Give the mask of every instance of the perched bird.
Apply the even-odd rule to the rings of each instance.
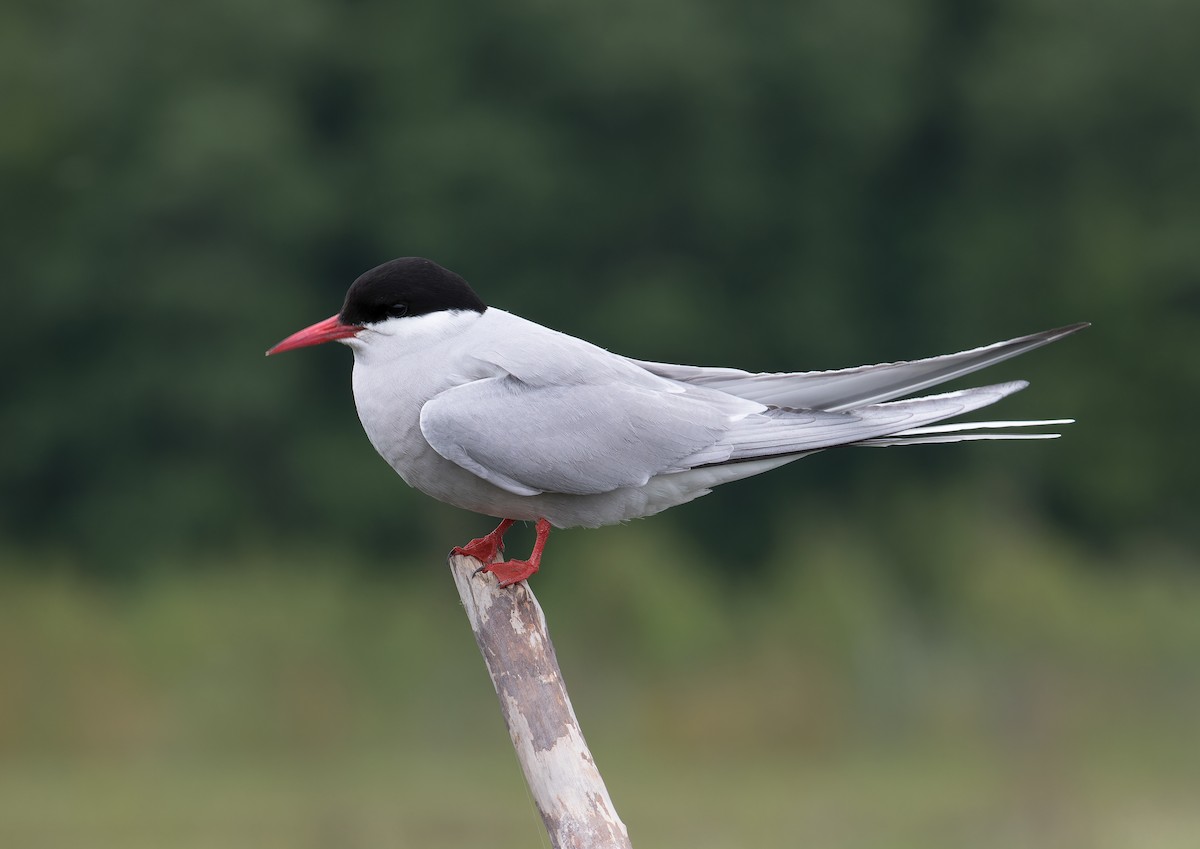
[[[895,400],[1039,347],[1088,326],[1080,323],[946,356],[833,371],[755,374],[739,370],[655,363],[625,357],[485,304],[463,278],[428,259],[405,256],[363,273],[350,287],[340,313],[281,340],[267,355],[331,341],[346,343],[354,353],[353,390],[360,421],[374,448],[410,486],[453,506],[503,519],[494,531],[452,551],[480,559],[505,587],[536,573],[551,527],[595,527],[648,516],[709,493],[716,486],[764,472],[821,450],[839,446],[896,446],[987,439],[1052,438],[1058,434],[995,432],[1015,428],[1067,424],[1071,419],[933,424],[991,404],[1028,385],[1017,381],[903,400]],[[495,562],[503,550],[503,535],[515,521],[536,521],[536,541],[529,559]]]

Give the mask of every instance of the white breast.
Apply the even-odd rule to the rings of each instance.
[[[464,509],[499,517],[535,520],[539,515],[537,507],[487,483],[433,451],[422,435],[419,424],[421,408],[428,400],[454,386],[500,374],[500,369],[470,354],[481,340],[493,336],[496,329],[491,310],[481,315],[474,312],[442,312],[390,320],[371,327],[347,342],[354,351],[353,390],[359,418],[372,445],[406,483],[431,497]]]

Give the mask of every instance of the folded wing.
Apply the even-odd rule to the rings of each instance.
[[[717,442],[728,429],[732,417],[761,406],[727,396],[712,404],[707,393],[670,392],[615,382],[558,386],[531,386],[510,375],[480,380],[444,391],[423,406],[419,423],[425,439],[440,455],[499,487],[522,496],[542,493],[595,494],[629,486],[641,486],[658,473],[683,468],[679,462]]]
[[[678,473],[694,468],[806,453],[840,445],[867,444],[905,432],[913,439],[931,439],[923,429],[940,420],[983,407],[1025,387],[1025,382],[1014,382],[836,412],[769,407],[709,389],[678,387],[659,389],[615,383],[533,387],[510,375],[475,381],[443,392],[424,405],[419,422],[426,441],[442,456],[483,479],[514,494],[530,496],[548,492],[585,495],[644,485],[654,476]]]

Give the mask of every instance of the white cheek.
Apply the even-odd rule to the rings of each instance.
[[[366,326],[356,337],[346,340],[360,362],[389,360],[418,353],[466,331],[481,317],[482,313],[466,310],[440,311],[423,315],[392,318]]]

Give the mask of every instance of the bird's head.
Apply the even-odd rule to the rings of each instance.
[[[363,274],[350,286],[340,313],[290,335],[267,351],[268,356],[286,351],[333,341],[368,343],[372,337],[391,336],[412,319],[437,313],[472,312],[480,315],[488,308],[464,279],[430,260],[418,257],[402,257],[383,264]]]

